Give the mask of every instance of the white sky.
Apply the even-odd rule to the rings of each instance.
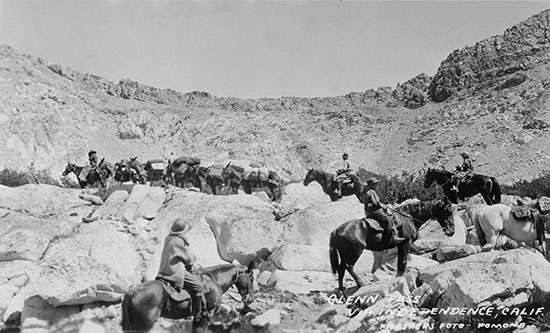
[[[116,82],[125,78],[159,88],[170,88],[183,92],[206,91],[218,96],[249,98],[291,96],[314,97],[335,96],[382,86],[393,87],[421,73],[434,75],[439,65],[452,51],[502,33],[506,29],[550,7],[549,1],[208,1],[197,2],[170,0],[0,0],[0,44],[7,44],[24,53],[83,72],[95,74]]]

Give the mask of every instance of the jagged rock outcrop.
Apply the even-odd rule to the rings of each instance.
[[[474,46],[453,51],[441,64],[429,87],[429,96],[433,101],[441,102],[452,96],[464,91],[492,86],[498,86],[502,89],[517,85],[524,81],[526,74],[520,72],[550,62],[550,10],[546,10],[505,31],[503,35],[495,36],[479,42]]]

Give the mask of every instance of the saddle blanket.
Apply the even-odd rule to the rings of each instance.
[[[222,176],[224,168],[222,165],[212,165],[209,170],[208,173],[209,176],[218,178],[222,178]]]

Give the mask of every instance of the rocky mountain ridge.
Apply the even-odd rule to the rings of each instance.
[[[8,46],[0,47],[0,144],[0,168],[24,169],[32,162],[36,168],[52,170],[53,175],[59,174],[68,159],[84,165],[88,149],[96,149],[111,162],[137,155],[141,159],[166,157],[171,154],[200,156],[203,160],[216,162],[228,159],[254,160],[273,168],[294,181],[302,180],[307,168],[315,167],[333,171],[338,168],[341,152],[348,151],[354,166],[385,174],[415,173],[427,165],[453,167],[459,160],[459,151],[468,150],[474,156],[476,172],[489,174],[506,183],[532,178],[548,168],[550,157],[549,133],[550,115],[550,61],[549,10],[540,13],[506,30],[502,36],[495,36],[450,54],[432,79],[423,73],[395,88],[383,87],[335,97],[313,98],[286,97],[257,99],[221,98],[202,92],[181,93],[173,90],[149,87],[130,80],[123,80],[116,84],[95,75],[80,73],[60,65],[47,64],[43,59],[20,54]]]

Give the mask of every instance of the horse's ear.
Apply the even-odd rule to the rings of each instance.
[[[253,270],[256,265],[255,260],[253,260],[248,264],[247,271],[245,272],[249,273]]]

